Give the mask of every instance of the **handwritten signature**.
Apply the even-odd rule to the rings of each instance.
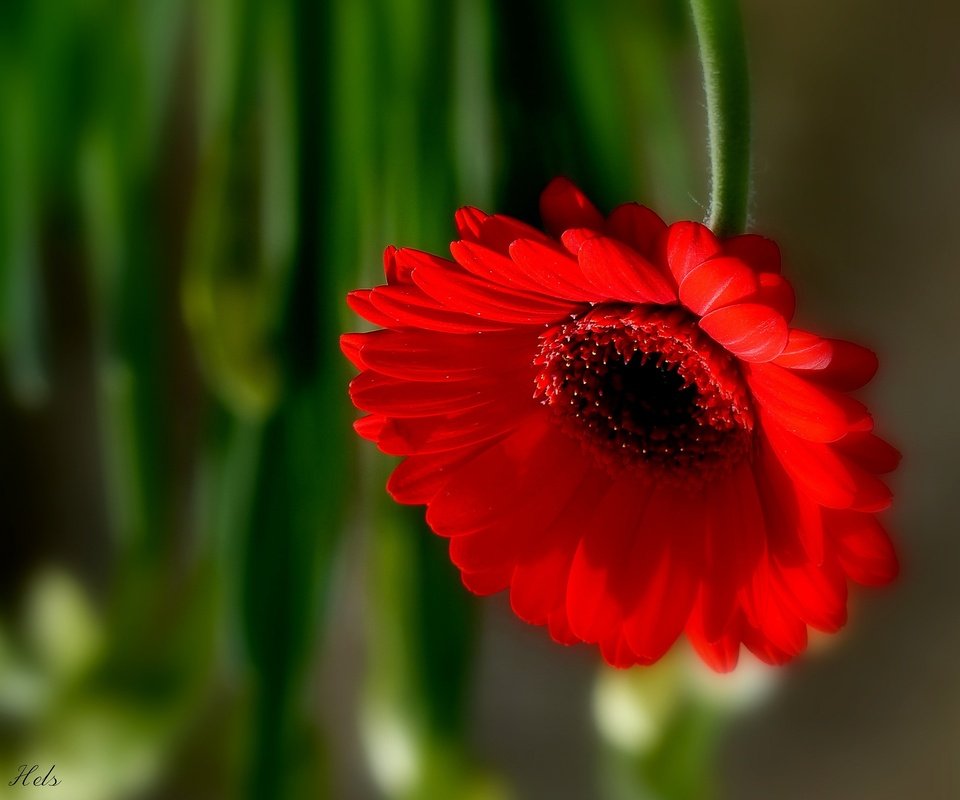
[[[31,766],[26,764],[19,765],[19,773],[14,779],[8,782],[8,786],[14,786],[19,784],[25,787],[30,785],[37,786],[56,786],[62,782],[62,779],[58,779],[54,774],[55,764],[51,765],[46,774],[42,778],[40,772],[41,768],[37,763]]]

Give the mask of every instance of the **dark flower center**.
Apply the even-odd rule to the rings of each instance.
[[[582,439],[589,448],[613,469],[641,465],[694,475],[706,475],[740,460],[749,450],[753,422],[748,393],[734,360],[697,327],[694,319],[681,310],[607,304],[596,306],[585,315],[544,333],[535,362],[539,367],[535,395],[551,408],[564,429]]]

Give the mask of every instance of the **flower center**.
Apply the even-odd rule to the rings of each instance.
[[[606,304],[543,334],[535,363],[538,367],[535,396],[552,409],[564,430],[579,437],[611,470],[640,465],[699,476],[727,468],[749,452],[754,421],[748,393],[734,359],[698,328],[693,318],[682,310]]]

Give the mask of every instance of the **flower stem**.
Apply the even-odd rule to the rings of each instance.
[[[749,82],[742,24],[737,0],[690,0],[704,74],[711,169],[711,195],[707,224],[718,235],[725,236],[742,232],[746,224],[749,187],[750,143]]]

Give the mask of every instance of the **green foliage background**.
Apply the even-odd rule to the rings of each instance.
[[[381,487],[390,466],[355,443],[337,334],[357,326],[342,302],[348,288],[379,281],[380,252],[389,241],[442,252],[452,236],[452,212],[462,203],[496,208],[535,221],[538,193],[553,175],[569,174],[606,203],[644,196],[669,212],[689,204],[674,72],[686,35],[685,8],[674,2],[605,3],[408,0],[335,1],[9,0],[0,6],[0,187],[0,337],[11,493],[2,671],[35,685],[29,701],[11,695],[3,712],[3,775],[30,758],[55,760],[78,797],[189,796],[307,797],[331,791],[331,765],[309,698],[329,616],[330,583],[345,532],[366,531],[369,658],[359,725],[370,734],[398,719],[423,774],[383,791],[410,797],[499,796],[505,787],[474,764],[464,743],[476,611],[418,513],[390,506]]]
[[[479,655],[477,610],[418,511],[390,505],[382,488],[391,464],[354,437],[338,334],[359,327],[342,300],[348,289],[379,282],[382,248],[391,242],[442,253],[453,236],[452,211],[466,203],[536,221],[538,192],[557,173],[571,176],[604,208],[636,198],[670,219],[703,217],[706,192],[703,99],[686,6],[681,0],[203,0],[3,0],[0,4],[0,470],[4,515],[0,596],[0,797],[20,795],[7,784],[22,763],[57,764],[61,797],[83,798],[496,798],[516,796],[514,776],[479,760],[472,745],[470,704]],[[818,73],[801,45],[774,58],[756,37],[772,77],[755,71],[768,111],[758,130],[761,182],[770,232],[795,231],[787,249],[831,315],[904,357],[887,406],[955,395],[932,384],[921,358],[956,321],[936,304],[952,293],[926,289],[921,268],[899,283],[902,263],[946,265],[954,184],[938,205],[917,189],[916,168],[935,189],[955,162],[951,136],[932,163],[886,158],[935,102],[915,87],[934,87],[947,71],[925,39],[881,4],[824,2],[810,16],[816,28],[781,41],[840,43]],[[663,737],[641,753],[601,747],[595,796],[679,800],[713,796],[711,754],[723,714],[678,690],[669,677],[628,678],[629,697],[654,697]],[[341,685],[330,650],[334,622],[361,619],[365,666],[350,729],[324,729],[317,684]],[[838,706],[896,695],[905,666],[878,639],[827,693]],[[931,532],[915,557],[931,593],[953,598],[950,548]],[[907,421],[901,428],[945,463],[925,487],[949,472],[951,437]],[[753,19],[768,30],[788,28],[801,5],[752,3]],[[926,669],[926,686],[948,685],[939,668],[953,659],[910,655],[910,670]],[[908,313],[911,299],[924,302],[933,335],[914,341]],[[860,258],[867,258],[880,313],[861,309]],[[367,753],[363,776],[341,760],[346,740]],[[950,709],[945,689],[933,705],[920,696],[909,707]],[[803,114],[790,105],[793,81],[805,87]],[[916,738],[932,753],[951,737]],[[908,637],[898,653],[928,652]],[[948,418],[944,409],[902,419]],[[877,220],[891,221],[880,249]]]

